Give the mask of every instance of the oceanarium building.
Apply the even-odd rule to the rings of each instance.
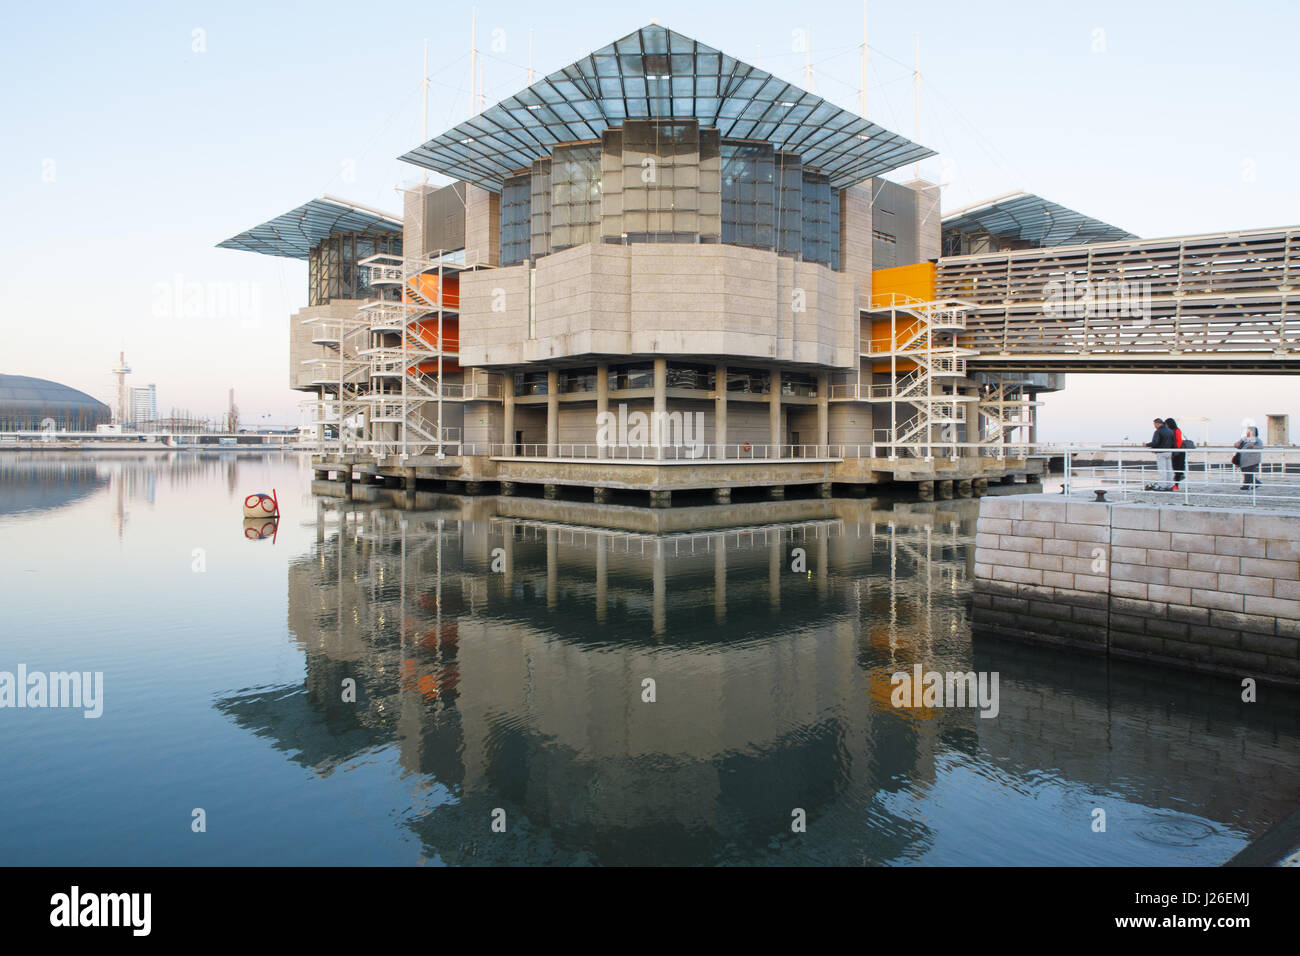
[[[655,24],[617,40],[401,156],[454,182],[408,188],[400,216],[325,196],[223,242],[223,247],[301,259],[309,264],[309,303],[291,319],[291,385],[314,395],[322,472],[483,482],[596,489],[637,489],[666,504],[673,490],[710,489],[723,501],[732,487],[812,485],[956,479],[958,486],[1039,471],[1043,462],[1028,455],[1037,393],[1062,387],[1064,370],[1106,360],[1159,362],[1167,352],[1160,317],[1135,334],[1128,323],[1043,323],[1041,275],[1081,274],[1156,255],[1125,231],[1030,194],[1000,197],[941,219],[939,187],[901,172],[934,152],[749,64]],[[1221,253],[1222,242],[1199,252],[1177,239],[1177,268]],[[1190,328],[1182,303],[1173,328]]]

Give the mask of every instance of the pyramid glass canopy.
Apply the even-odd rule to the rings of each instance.
[[[217,247],[306,260],[312,249],[329,236],[349,233],[379,235],[402,234],[402,224],[399,218],[390,214],[329,196],[325,196],[307,203],[222,242]]]
[[[942,218],[942,228],[945,233],[952,231],[962,233],[985,232],[998,237],[1028,241],[1039,247],[1049,247],[1138,238],[1132,233],[1030,193],[1018,192],[998,197],[949,213]]]
[[[934,152],[766,72],[662,26],[649,25],[552,74],[399,158],[497,192],[505,178],[530,166],[534,160],[548,156],[556,144],[596,140],[607,128],[621,126],[626,119],[697,120],[701,126],[718,128],[722,138],[770,142],[779,151],[798,153],[804,165],[829,176],[832,188],[841,188],[935,154]]]

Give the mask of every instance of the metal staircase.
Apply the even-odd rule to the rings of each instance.
[[[379,460],[395,455],[403,459],[429,454],[444,458],[449,444],[454,454],[460,450],[459,429],[442,428],[442,403],[446,397],[441,375],[420,371],[421,364],[455,357],[455,352],[447,349],[442,328],[443,319],[456,313],[445,294],[444,256],[413,260],[396,255],[382,254],[362,260],[358,265],[369,269],[371,286],[400,291],[400,299],[369,302],[362,306],[358,317],[366,326],[370,344],[360,352],[368,361],[371,388],[363,400],[369,405],[369,435],[364,444],[371,455]],[[437,275],[436,294],[430,294],[421,277]],[[438,324],[432,340],[416,323]]]
[[[968,423],[967,406],[975,397],[959,393],[960,380],[966,379],[966,358],[978,353],[957,345],[956,335],[965,329],[968,303],[950,300],[923,301],[897,292],[874,296],[869,314],[873,329],[888,319],[889,329],[885,336],[871,336],[864,356],[873,365],[886,357],[890,362],[889,383],[870,388],[869,401],[890,404],[890,428],[878,430],[877,443],[888,447],[888,457],[933,458],[936,446],[948,445],[951,457],[957,457],[957,427]]]
[[[1028,398],[1022,385],[1014,382],[990,382],[981,386],[977,411],[981,426],[980,445],[997,449],[997,457],[1015,456],[1022,448],[1027,447],[1034,419],[1036,403]]]

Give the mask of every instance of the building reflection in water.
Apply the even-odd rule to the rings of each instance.
[[[215,476],[223,480],[231,497],[238,494],[240,465],[252,459],[262,463],[271,453],[259,451],[212,450],[136,451],[126,449],[71,451],[0,451],[0,516],[12,514],[37,514],[70,506],[105,491],[111,498],[113,521],[120,537],[129,523],[131,502],[154,505],[160,484],[171,491],[186,491],[209,482]]]
[[[306,682],[226,698],[219,709],[320,775],[394,742],[415,789],[407,821],[430,857],[446,862],[775,862],[873,863],[922,859],[939,844],[938,820],[957,814],[960,827],[990,815],[980,801],[1001,793],[1033,804],[1047,784],[1088,808],[1103,797],[1147,815],[1148,831],[1123,844],[1139,863],[1141,845],[1202,843],[1207,862],[1218,862],[1290,809],[1300,778],[1293,756],[1300,722],[1294,705],[1249,711],[1196,677],[1145,673],[971,638],[968,616],[976,501],[878,507],[873,501],[786,502],[811,517],[782,524],[662,535],[573,526],[565,503],[386,492],[373,506],[317,499],[316,547],[288,570],[289,629],[306,656]],[[993,669],[1001,673],[1001,716],[986,721],[970,710],[898,711],[889,705],[890,675],[917,663],[934,670]],[[1000,847],[971,848],[972,862],[1018,861],[1005,836]],[[1099,863],[1116,851],[1066,838],[1067,854],[1100,853]],[[506,810],[510,839],[489,832],[493,809]],[[1265,786],[1236,780],[1249,765],[1270,775]],[[808,833],[790,832],[794,807],[807,811]],[[964,774],[966,794],[935,799]],[[655,681],[655,702],[642,701],[646,678]],[[356,703],[343,700],[348,679],[356,681]],[[530,519],[500,514],[524,506]]]

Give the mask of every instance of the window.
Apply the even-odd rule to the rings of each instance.
[[[776,155],[777,189],[777,246],[776,251],[783,256],[797,258],[802,255],[802,199],[803,185],[801,160],[797,155],[786,153]]]
[[[770,394],[770,373],[766,370],[738,368],[727,368],[727,391],[742,394]]]
[[[560,371],[558,389],[560,394],[579,392],[595,392],[597,387],[596,383],[597,373],[594,367],[568,369]]]
[[[531,174],[530,209],[531,258],[536,259],[546,255],[551,251],[551,194],[552,162],[548,158],[535,161]]]
[[[610,390],[654,388],[654,374],[653,365],[646,364],[611,365],[609,371]]]
[[[556,148],[553,152],[551,167],[551,221],[550,252],[558,251],[598,239],[601,205],[601,149],[599,145],[576,145]]]
[[[531,239],[531,174],[526,173],[505,180],[501,194],[499,236],[501,267],[519,264],[530,257]]]
[[[667,363],[667,388],[675,388],[701,390],[712,390],[715,386],[716,370],[715,366],[681,363]]]
[[[548,393],[548,371],[534,371],[532,372],[515,372],[514,377],[515,396],[544,395]]]
[[[832,238],[831,191],[828,177],[804,170],[802,177],[802,260],[830,266],[833,262]]]
[[[771,144],[748,144],[722,143],[721,148],[721,182],[722,242],[755,248],[770,249],[774,248],[775,194],[775,156]]]

